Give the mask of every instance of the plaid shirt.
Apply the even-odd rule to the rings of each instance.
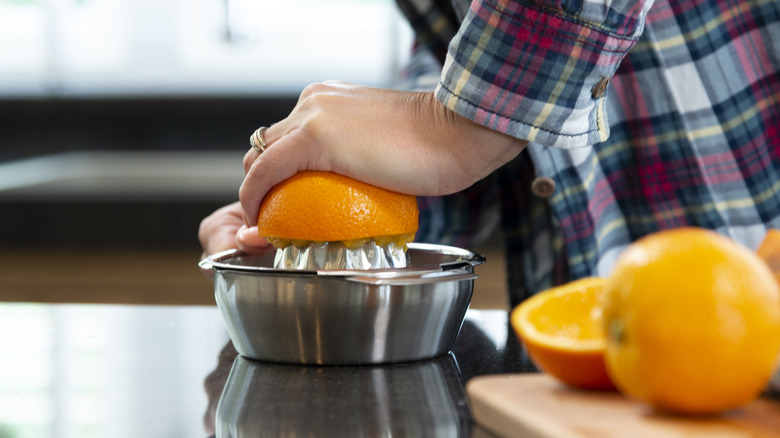
[[[507,256],[510,296],[513,304],[540,290],[579,277],[608,274],[619,252],[632,241],[657,230],[685,226],[711,228],[755,249],[769,227],[780,227],[780,5],[777,1],[701,0],[584,0],[474,0],[467,12],[463,0],[398,0],[418,36],[419,43],[409,67],[403,89],[435,89],[436,97],[447,107],[473,121],[532,143],[519,157],[460,194],[435,198],[421,198],[422,216],[418,240],[443,242],[467,247],[475,245],[495,226],[500,226]],[[550,178],[556,185],[550,197],[534,196],[531,186],[537,177]]]

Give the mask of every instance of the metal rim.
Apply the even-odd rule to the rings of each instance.
[[[435,252],[456,257],[459,260],[438,264],[427,264],[394,269],[356,270],[312,270],[278,269],[272,267],[239,265],[227,263],[226,261],[246,254],[236,249],[228,250],[208,256],[198,263],[201,268],[207,270],[220,270],[267,274],[271,275],[280,274],[288,275],[292,274],[308,276],[330,276],[345,277],[358,276],[365,277],[388,278],[418,276],[448,270],[452,270],[464,267],[471,267],[485,263],[484,256],[465,249],[444,245],[421,243],[409,243],[408,246],[410,250],[429,252]],[[274,247],[270,247],[269,251],[275,251]]]

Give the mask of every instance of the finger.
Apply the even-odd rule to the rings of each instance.
[[[231,225],[225,225],[211,233],[211,235],[204,247],[204,252],[209,255],[232,249],[236,249],[237,245],[235,239],[236,234],[239,229],[239,225],[229,224]]]
[[[253,162],[262,154],[264,150],[270,143],[266,138],[267,127],[264,126],[254,131],[249,137],[249,147],[243,159],[243,163],[244,171],[246,172]],[[257,136],[261,139],[258,144]]]
[[[250,227],[242,226],[237,233],[235,238],[238,248],[245,253],[250,254],[258,254],[264,252],[270,245],[266,239],[260,236],[257,227]]]
[[[246,223],[250,226],[256,225],[261,202],[269,190],[277,184],[291,177],[300,170],[330,170],[328,161],[321,158],[315,152],[316,145],[314,139],[300,130],[295,130],[276,140],[273,147],[267,149],[250,167],[239,190],[239,199],[244,212]]]
[[[262,134],[262,138],[264,141],[266,150],[279,138],[280,138],[291,123],[287,118],[266,128]],[[243,159],[243,167],[246,174],[251,166],[263,152],[258,150],[253,146],[251,138],[254,136],[257,130],[250,135],[250,141],[249,139],[250,146]]]
[[[201,221],[198,232],[198,237],[205,254],[208,255],[229,249],[236,248],[235,239],[235,235],[242,223],[242,211],[239,202],[235,202],[218,209]]]
[[[249,169],[255,161],[259,158],[260,154],[254,148],[250,146],[249,150],[245,154],[243,158],[243,168],[245,173],[247,173]]]

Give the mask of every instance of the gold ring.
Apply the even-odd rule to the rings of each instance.
[[[268,127],[264,126],[257,129],[250,137],[250,143],[253,148],[259,153],[263,153],[267,146],[264,138],[264,134]]]

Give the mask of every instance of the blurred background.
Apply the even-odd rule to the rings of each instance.
[[[411,33],[391,0],[75,0],[0,0],[0,245],[151,247],[196,246],[197,223],[218,206],[235,200],[242,175],[241,158],[249,146],[248,137],[257,127],[275,122],[289,114],[301,89],[311,82],[340,79],[367,85],[392,86],[411,43]]]

